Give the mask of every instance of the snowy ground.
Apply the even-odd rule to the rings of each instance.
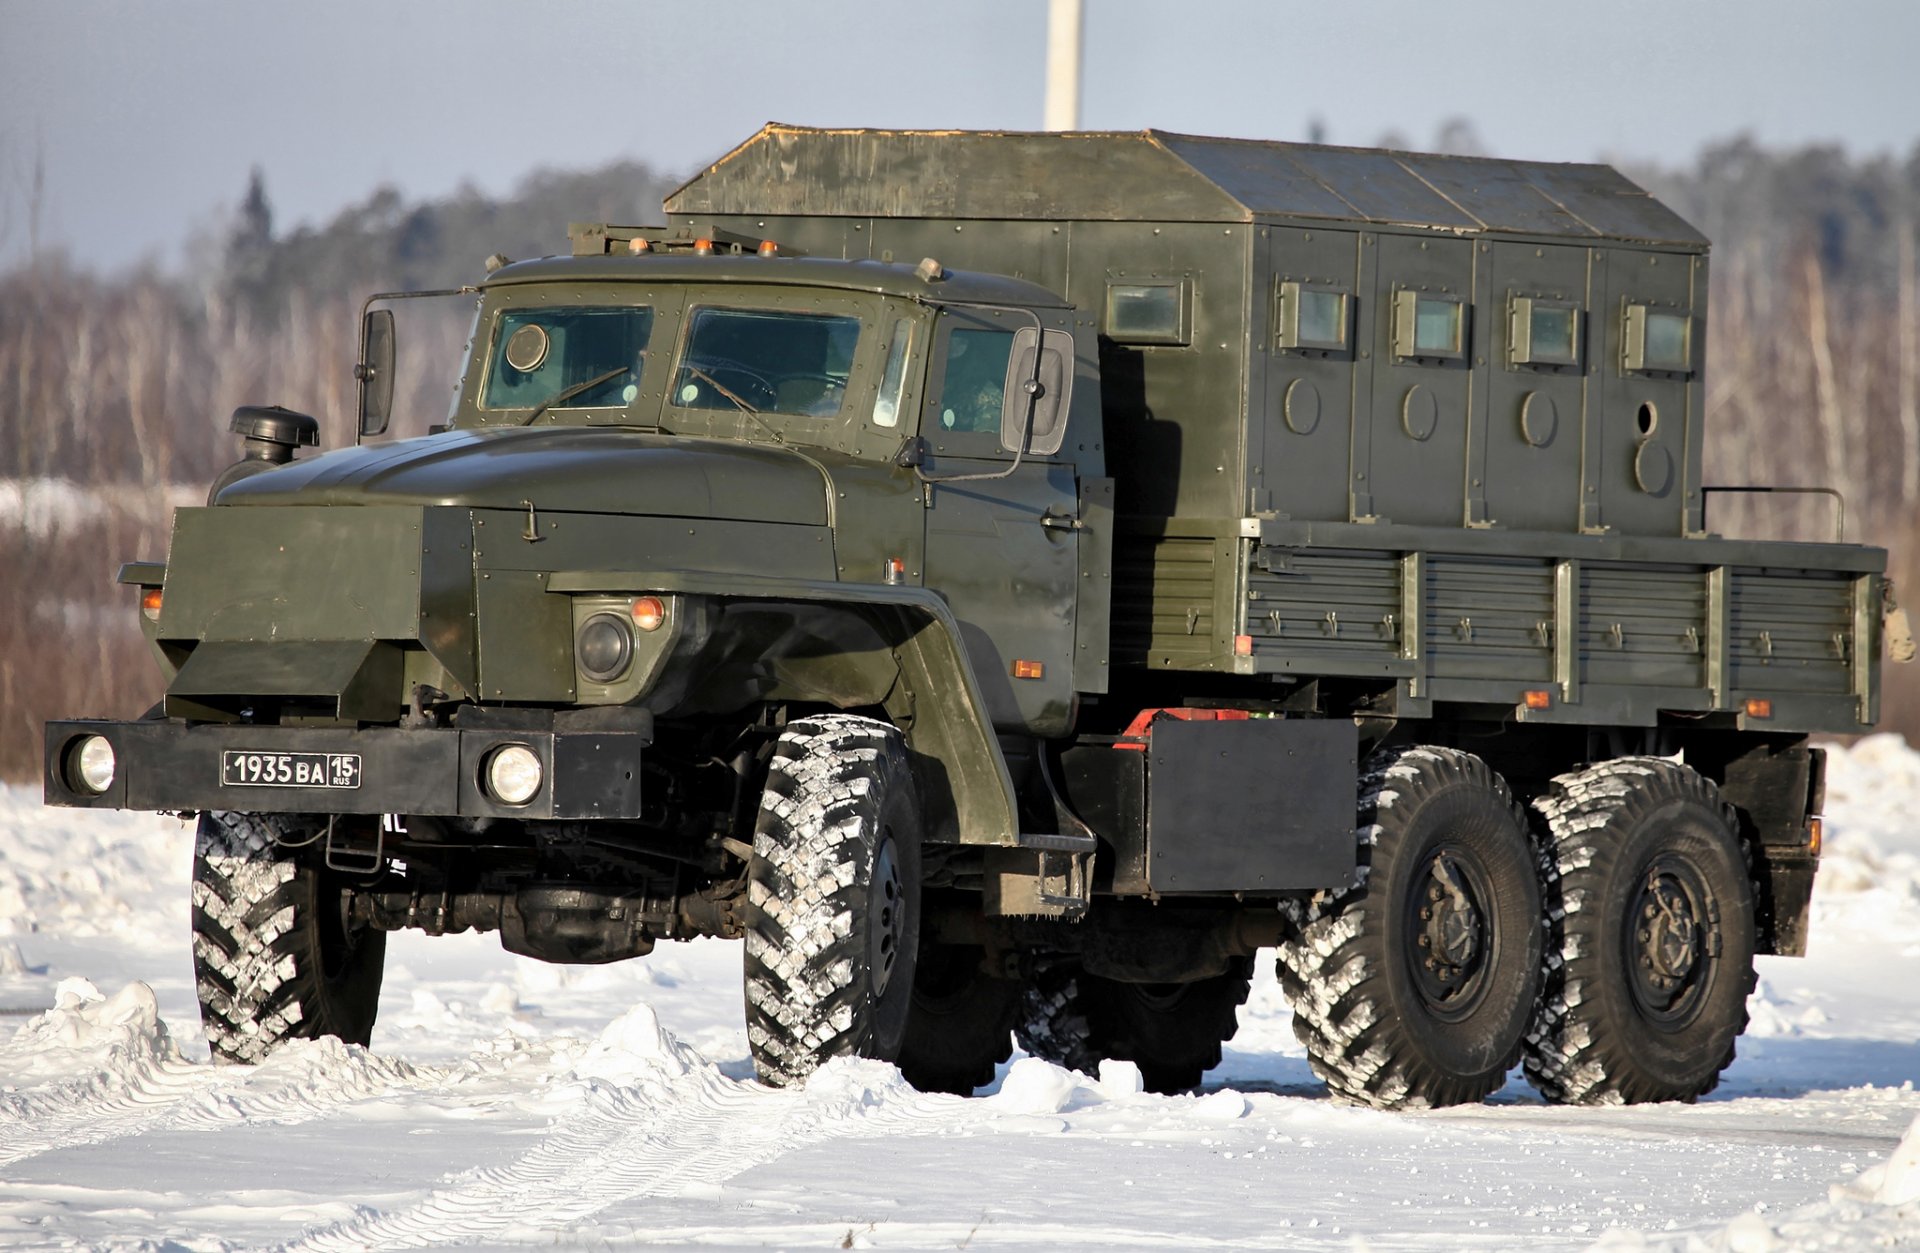
[[[664,947],[648,959],[602,968],[555,968],[504,954],[489,937],[394,936],[372,1052],[321,1041],[287,1049],[259,1068],[211,1066],[197,1024],[186,939],[188,833],[174,820],[41,809],[35,792],[0,790],[0,1247],[309,1248],[542,1245],[931,1249],[1188,1248],[1920,1248],[1920,756],[1889,736],[1833,756],[1829,835],[1809,959],[1762,958],[1751,1031],[1719,1092],[1697,1105],[1574,1110],[1543,1105],[1517,1077],[1487,1105],[1422,1114],[1386,1114],[1334,1105],[1311,1076],[1270,973],[1265,970],[1225,1059],[1198,1096],[1143,1096],[1130,1066],[1087,1078],[1022,1058],[977,1099],[917,1095],[885,1064],[836,1062],[802,1091],[771,1091],[749,1080],[736,948],[719,942]]]

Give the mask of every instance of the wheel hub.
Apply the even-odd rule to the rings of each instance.
[[[1430,1009],[1442,1016],[1465,1015],[1477,1002],[1490,939],[1483,890],[1478,886],[1476,875],[1451,851],[1436,852],[1412,888],[1410,930],[1415,937],[1414,972],[1417,984]]]
[[[1687,1013],[1705,979],[1715,942],[1710,907],[1704,904],[1705,890],[1689,867],[1662,860],[1649,868],[1635,897],[1628,923],[1627,948],[1635,997],[1656,1021]]]
[[[894,852],[894,844],[889,834],[876,853],[869,897],[869,968],[873,994],[877,998],[884,994],[898,960],[905,932],[906,918],[903,887]]]

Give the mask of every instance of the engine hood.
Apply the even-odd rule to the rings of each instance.
[[[217,503],[224,506],[405,504],[519,508],[529,501],[541,511],[614,513],[824,525],[828,518],[828,481],[823,470],[798,453],[775,446],[576,426],[448,432],[423,438],[340,450],[242,479],[221,491]]]

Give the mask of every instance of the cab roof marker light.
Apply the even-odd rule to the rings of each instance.
[[[711,238],[700,238],[695,241],[693,249],[694,255],[701,256],[710,256],[714,254],[714,244]]]
[[[651,249],[651,244],[645,238],[633,238],[628,241],[627,247],[630,254],[638,255],[648,253]]]
[[[757,250],[759,256],[768,257],[776,256],[779,251],[779,245],[773,240],[762,240]]]

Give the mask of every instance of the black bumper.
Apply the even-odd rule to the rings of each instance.
[[[67,721],[46,724],[43,777],[45,802],[56,806],[157,811],[233,810],[251,812],[385,814],[512,818],[629,819],[640,817],[642,751],[652,742],[650,730],[582,731],[380,727],[359,729],[205,724],[152,720],[131,722]],[[286,760],[291,754],[324,761],[357,757],[351,769],[338,772],[352,786],[282,786],[229,783],[235,753]],[[485,764],[492,751],[509,744],[526,745],[539,755],[544,772],[541,789],[528,803],[513,807],[490,798],[481,783]],[[97,795],[76,784],[70,765],[80,739],[102,735],[112,744],[116,766],[112,783]]]

